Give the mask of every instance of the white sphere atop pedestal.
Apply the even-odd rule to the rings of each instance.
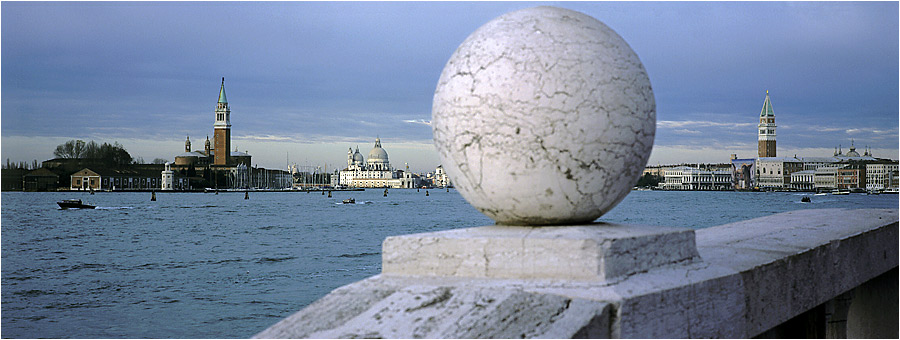
[[[648,76],[638,57],[623,39],[600,21],[579,12],[553,7],[536,7],[508,13],[489,22],[472,33],[453,54],[443,70],[434,95],[432,118],[434,141],[443,165],[452,182],[468,202],[499,224],[514,225],[553,225],[589,223],[609,211],[627,195],[640,176],[652,149],[656,126],[655,102]]]

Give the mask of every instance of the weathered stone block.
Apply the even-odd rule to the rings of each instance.
[[[383,244],[383,274],[391,275],[480,277],[487,278],[541,278],[587,280],[606,280],[647,270],[659,266],[698,258],[693,230],[642,226],[607,224],[590,224],[581,226],[531,227],[490,226],[388,237]]]

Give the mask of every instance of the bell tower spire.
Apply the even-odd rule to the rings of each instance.
[[[218,101],[218,103],[223,103],[227,104],[227,101],[224,88],[224,76],[222,79]]]
[[[776,157],[776,130],[774,110],[770,101],[768,90],[767,90],[762,110],[760,112],[758,128],[758,157]]]
[[[230,108],[226,98],[224,84],[224,78],[223,76],[215,112],[214,137],[214,157],[213,164],[218,165],[226,165],[231,164],[230,155],[231,144],[230,137]]]

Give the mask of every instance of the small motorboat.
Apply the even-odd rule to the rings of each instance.
[[[807,203],[811,202],[811,200],[809,196],[804,196],[801,198],[801,202]]]
[[[79,199],[71,199],[67,200],[63,200],[56,203],[63,209],[92,209],[97,208],[94,206],[81,203],[83,202]]]
[[[343,204],[355,204],[355,199],[353,198],[349,198],[347,199],[342,200]]]

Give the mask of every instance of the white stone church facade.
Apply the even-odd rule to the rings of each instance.
[[[351,147],[348,152],[347,167],[339,172],[339,184],[346,187],[369,188],[414,188],[415,185],[412,174],[407,171],[397,170],[393,170],[390,165],[387,153],[381,146],[380,138],[376,138],[375,144],[373,148],[369,153],[367,159],[363,157],[358,148],[354,151]]]

